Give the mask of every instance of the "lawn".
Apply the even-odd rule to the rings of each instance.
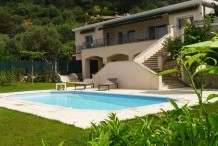
[[[64,124],[57,121],[51,120],[20,112],[6,109],[4,108],[0,108],[0,142],[0,146],[39,146],[41,145],[41,141],[42,139],[47,142],[50,146],[57,146],[60,142],[66,140],[65,145],[77,146],[81,146],[86,145],[88,130],[86,130],[69,125]]]
[[[34,84],[30,83],[13,83],[15,84],[11,84],[6,86],[0,86],[0,93],[14,92],[23,91],[39,90],[55,89],[55,87],[56,83],[32,83]],[[72,83],[67,83],[67,87],[71,87],[75,85]]]

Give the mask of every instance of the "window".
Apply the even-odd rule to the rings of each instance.
[[[106,38],[105,42],[106,40],[106,45],[110,45],[110,34],[108,33],[106,33]]]
[[[193,22],[194,21],[194,17],[192,16],[188,16],[186,17],[178,18],[177,22],[179,30],[180,29],[181,29],[184,24],[188,21]]]
[[[132,30],[127,32],[127,36],[128,42],[134,42],[135,40],[135,30]]]
[[[93,36],[91,35],[87,36],[85,36],[85,44],[86,48],[90,48],[93,47]]]
[[[121,32],[119,32],[118,37],[118,43],[120,44],[124,43],[123,40],[123,33]]]
[[[167,25],[160,25],[158,26],[150,26],[149,29],[149,39],[152,40],[158,39],[162,37],[168,33]]]

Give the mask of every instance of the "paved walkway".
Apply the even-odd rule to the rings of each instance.
[[[104,111],[106,110],[91,110],[75,109],[56,106],[37,103],[29,102],[13,99],[7,96],[17,93],[6,93],[4,94],[0,94],[0,106],[3,107],[24,112],[29,113],[50,119],[57,120],[68,124],[72,124],[78,127],[85,128],[90,128],[91,122],[98,123],[103,120],[107,118],[109,113],[116,113],[119,118],[123,120],[128,119],[134,118],[136,116],[143,116],[147,114],[151,114],[161,112],[160,108],[161,109],[166,110],[172,110],[173,108],[170,103],[164,103],[158,104],[139,107],[127,109],[110,111],[110,110]],[[137,90],[117,89],[113,89],[109,91],[95,91],[98,89],[88,89],[83,92],[96,92],[124,94],[141,95],[163,96],[175,99],[178,105],[181,106],[188,103],[189,106],[197,104],[197,98],[193,91],[189,88],[181,88],[183,89],[160,90]],[[203,92],[205,97],[210,94],[214,93],[218,94],[218,90],[211,90]],[[35,91],[33,92],[24,92],[26,93],[47,92],[49,91]],[[68,90],[74,90],[69,88],[68,88]]]

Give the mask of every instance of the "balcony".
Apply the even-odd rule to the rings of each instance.
[[[140,33],[134,33],[128,34],[128,33],[120,35],[118,36],[120,37],[110,37],[101,39],[93,40],[93,42],[92,43],[88,43],[84,42],[83,45],[77,46],[76,47],[76,54],[81,54],[81,51],[84,49],[96,48],[101,47],[116,45],[125,44],[130,43],[143,41],[156,40],[162,37],[168,33],[167,27],[163,27],[160,29],[151,31],[151,30]]]

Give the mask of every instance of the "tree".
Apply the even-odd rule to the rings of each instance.
[[[67,61],[67,73],[69,70],[69,63],[73,58],[73,54],[75,51],[75,43],[72,41],[67,42],[69,43],[64,44],[62,49],[60,51],[59,56],[66,59]]]
[[[75,38],[74,34],[71,29],[72,29],[72,25],[68,24],[63,24],[56,27],[56,28],[59,34],[60,34],[60,38],[61,42],[65,44],[66,43],[70,41],[74,40],[74,36]]]
[[[55,76],[57,73],[57,58],[61,48],[62,48],[62,44],[60,40],[60,37],[58,33],[54,27],[50,26],[38,27],[40,26],[33,26],[24,33],[23,45],[23,49],[27,51],[37,52],[41,52],[44,53],[44,59],[50,63],[52,64],[52,72],[53,70],[52,77],[52,81],[55,81]]]
[[[8,35],[2,34],[0,34],[0,60],[7,60],[7,56],[9,56],[9,53],[6,48],[6,45],[9,41],[10,40]]]
[[[175,58],[176,58],[178,54],[181,50],[183,44],[181,38],[179,37],[169,37],[165,39],[163,45],[163,49],[168,52],[169,52],[172,57]]]
[[[1,8],[0,9],[0,33],[11,35],[13,35],[15,31],[16,26],[12,20],[12,15]]]
[[[184,44],[186,44],[186,45],[200,42],[205,41],[211,38],[212,38],[210,31],[210,26],[213,20],[213,16],[207,15],[205,15],[204,18],[204,23],[203,27],[201,27],[197,26],[192,23],[186,23],[184,26],[184,35],[185,41],[184,39]]]
[[[19,33],[21,34],[18,34],[11,39],[7,42],[6,43],[6,54],[8,54],[8,56],[5,56],[7,60],[16,60],[20,58],[20,54],[19,53],[22,49],[23,48],[22,44],[23,40],[23,33]]]

